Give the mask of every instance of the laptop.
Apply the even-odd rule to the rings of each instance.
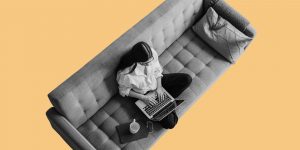
[[[159,103],[156,91],[152,91],[147,93],[146,95],[150,95],[155,96],[155,98],[157,102],[155,105],[150,105],[152,104],[147,105],[141,100],[137,100],[135,103],[140,110],[151,120],[156,121],[160,121],[165,117],[168,115],[180,105],[185,101],[183,100],[175,100],[163,87],[163,98]]]

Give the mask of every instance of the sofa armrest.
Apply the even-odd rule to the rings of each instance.
[[[254,27],[250,24],[249,24],[246,28],[244,32],[246,35],[252,38],[254,38],[256,34],[256,31]]]
[[[72,148],[72,149],[79,150],[96,150],[86,138],[79,132],[78,131],[68,120],[59,113],[56,111],[54,107],[51,107],[46,113],[47,116],[51,124],[51,125],[59,134]]]
[[[223,0],[205,0],[204,3],[204,8],[205,12],[209,7],[215,8],[213,9],[221,16],[228,21],[234,26],[246,35],[252,38],[255,36],[256,32],[255,30],[248,20],[237,11],[233,8],[227,3]]]

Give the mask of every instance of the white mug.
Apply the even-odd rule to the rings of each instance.
[[[133,122],[130,123],[130,128],[129,126],[130,133],[134,134],[138,132],[140,128],[140,124],[136,122],[135,118],[133,121]]]

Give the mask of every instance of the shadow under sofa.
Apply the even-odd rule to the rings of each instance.
[[[191,84],[179,97],[179,99],[184,99],[185,103],[179,107],[176,111],[180,118],[189,108],[212,84],[232,64],[219,54],[194,33],[191,27],[195,22],[201,18],[208,6],[212,5],[219,0],[166,0],[149,14],[91,60],[56,88],[48,94],[49,99],[54,107],[50,108],[47,112],[47,116],[52,126],[59,134],[73,149],[84,150],[117,150],[121,149],[130,150],[149,149],[167,130],[162,128],[158,123],[154,123],[154,131],[146,138],[135,141],[129,143],[121,144],[115,128],[117,125],[129,122],[134,118],[146,118],[129,97],[121,97],[118,93],[118,86],[116,80],[116,68],[120,59],[125,53],[129,51],[134,44],[140,41],[145,41],[156,50],[159,56],[159,60],[164,69],[164,73],[174,73],[179,72],[188,73],[193,79]],[[246,29],[242,32],[252,37],[255,35],[255,31],[249,23]],[[237,18],[232,17],[227,21],[232,22],[238,22]]]

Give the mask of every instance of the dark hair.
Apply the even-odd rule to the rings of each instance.
[[[149,45],[145,42],[139,42],[133,46],[131,50],[122,57],[119,64],[117,68],[117,71],[122,70],[134,64],[133,68],[129,71],[129,73],[133,72],[135,69],[137,65],[137,62],[145,62],[151,58],[153,57],[151,49]]]

